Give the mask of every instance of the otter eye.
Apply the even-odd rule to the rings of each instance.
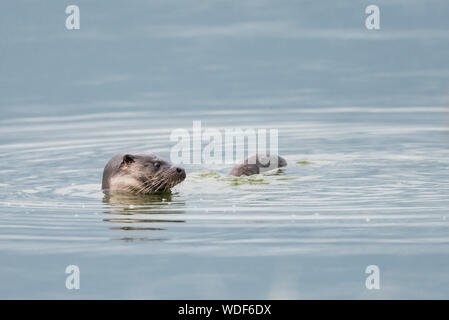
[[[161,163],[155,163],[154,165],[156,169],[159,169],[161,165],[159,164]]]

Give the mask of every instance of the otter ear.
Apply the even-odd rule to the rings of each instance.
[[[129,154],[125,154],[123,157],[122,165],[123,164],[129,164],[133,162],[134,162],[134,156]]]

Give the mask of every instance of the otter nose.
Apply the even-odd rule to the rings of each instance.
[[[183,180],[186,178],[186,174],[184,169],[180,167],[176,167],[176,172],[179,178]]]

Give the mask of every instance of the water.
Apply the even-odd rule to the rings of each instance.
[[[0,100],[0,298],[173,298],[288,298],[448,298],[449,208],[449,41],[448,5],[443,1],[420,2],[376,1],[381,9],[381,31],[367,31],[364,26],[364,8],[371,3],[346,1],[339,4],[329,3],[249,1],[244,3],[197,1],[158,1],[126,7],[119,0],[103,4],[80,0],[81,30],[67,31],[64,27],[66,5],[56,0],[45,5],[18,0],[0,4],[1,19]],[[203,128],[274,128],[279,130],[279,152],[289,163],[283,174],[262,177],[259,183],[234,183],[226,176],[232,166],[220,165],[185,166],[188,178],[167,197],[106,197],[101,190],[101,173],[108,159],[118,152],[153,152],[168,158],[173,143],[169,138],[173,128],[191,129],[193,120],[201,120]],[[67,265],[78,265],[81,273],[81,290],[66,290],[64,272]],[[381,271],[380,290],[365,289],[365,267],[376,264]]]

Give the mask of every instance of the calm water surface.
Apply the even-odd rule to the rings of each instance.
[[[244,3],[155,1],[128,6],[118,0],[103,4],[80,0],[81,30],[65,31],[65,5],[53,0],[44,7],[27,1],[1,3],[0,117],[0,298],[176,298],[210,299],[217,298],[307,298],[449,298],[449,38],[448,5],[443,1],[431,1],[429,6],[412,0],[404,13],[405,1],[378,1],[382,11],[382,30],[370,32],[364,28],[366,2],[343,1],[341,5],[292,2],[249,1]],[[275,128],[279,130],[279,152],[289,163],[283,174],[262,177],[260,183],[235,183],[226,176],[232,166],[186,165],[187,179],[169,195],[158,197],[107,196],[101,190],[102,169],[110,157],[119,152],[154,152],[169,159],[171,146],[170,133],[177,128],[191,129],[193,120],[201,120],[204,128]],[[65,267],[72,264],[81,267],[81,290],[65,289]],[[381,290],[365,289],[365,267],[374,264],[381,269]]]

